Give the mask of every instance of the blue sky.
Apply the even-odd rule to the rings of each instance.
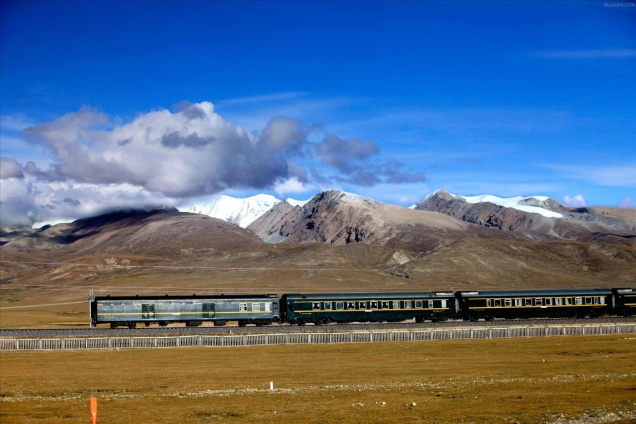
[[[2,220],[72,218],[119,205],[156,204],[174,205],[218,193],[240,196],[266,192],[281,197],[307,198],[320,190],[336,188],[407,206],[440,186],[456,194],[545,195],[573,205],[636,205],[636,8],[633,3],[588,1],[584,2],[450,2],[174,1],[25,1],[1,2],[0,100],[2,119],[0,130]]]

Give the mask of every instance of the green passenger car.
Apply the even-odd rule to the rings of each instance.
[[[460,292],[456,293],[460,303],[461,317],[466,320],[476,320],[482,318],[489,320],[496,318],[543,318],[566,317],[576,318],[601,316],[611,313],[613,308],[613,300],[612,291],[608,289],[583,289],[579,290],[545,290],[523,291],[490,291]]]
[[[636,315],[636,289],[630,288],[618,288],[612,290],[616,304],[615,309],[617,315],[627,316],[625,317]]]
[[[163,326],[173,323],[184,323],[188,326],[197,326],[206,321],[212,322],[216,325],[225,325],[227,321],[237,321],[241,327],[248,324],[265,325],[280,321],[279,299],[277,295],[255,295],[205,296],[201,295],[185,296],[169,296],[118,296],[96,297],[91,302],[91,319],[92,325],[103,324],[110,324],[111,328],[122,326],[133,328],[140,323],[146,326],[155,323]]]
[[[420,323],[426,320],[439,321],[454,318],[457,313],[457,304],[455,296],[449,292],[427,292],[423,293],[361,293],[339,294],[284,294],[281,299],[281,309],[282,319],[292,324],[303,325],[307,323],[324,324],[331,322],[371,322],[415,320]]]

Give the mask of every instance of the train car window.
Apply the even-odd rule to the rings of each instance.
[[[441,301],[441,306],[442,308],[446,308],[447,306],[447,299],[446,301],[445,299]]]
[[[551,305],[552,303],[552,299],[550,298],[545,298],[544,300],[544,304],[547,305]]]
[[[495,306],[500,307],[502,305],[501,300],[502,299],[495,299]]]
[[[360,302],[360,308],[362,309],[366,309],[367,307],[367,302]]]
[[[258,303],[252,303],[252,311],[260,311],[260,304]]]
[[[525,306],[532,306],[532,299],[526,298],[525,301]]]
[[[429,300],[428,303],[428,308],[433,308],[434,306],[434,304],[433,300]]]
[[[515,306],[522,306],[522,299],[515,299]]]
[[[576,305],[580,305],[584,304],[582,302],[582,298],[580,297],[576,297],[575,299],[575,303]]]
[[[320,310],[320,302],[313,302],[312,305],[312,310]]]
[[[324,310],[331,310],[332,308],[332,302],[324,302],[323,307]]]
[[[389,309],[389,302],[387,301],[382,301],[381,304],[382,309]]]
[[[405,301],[404,303],[404,307],[405,309],[409,309],[413,306],[411,306],[411,301]]]
[[[371,301],[370,304],[370,308],[373,309],[378,309],[378,302],[376,301]]]
[[[240,303],[239,306],[239,311],[247,311],[247,304],[245,303]]]
[[[264,310],[267,311],[271,311],[271,303],[265,303],[264,306]]]
[[[348,302],[347,305],[347,309],[355,309],[355,302]]]
[[[400,302],[398,301],[393,301],[392,304],[393,309],[400,309]]]
[[[505,299],[505,306],[507,307],[511,307],[512,305],[512,300],[510,299]]]
[[[560,305],[558,306],[562,305],[562,303],[563,299],[561,298],[556,298],[555,300],[556,305]]]
[[[602,297],[598,297],[597,300],[597,304],[604,304],[603,299]]]
[[[417,300],[419,301],[415,301],[415,308],[422,308],[423,306],[423,301]]]
[[[339,310],[343,310],[344,308],[344,302],[337,302],[336,305],[336,309]]]
[[[492,301],[491,299],[487,299],[486,304],[487,302],[487,307],[491,307],[492,305]]]
[[[543,303],[543,299],[539,298],[536,298],[535,301],[535,305],[538,306],[542,305]]]
[[[590,297],[586,297],[585,300],[585,304],[587,305],[592,304],[592,298]]]

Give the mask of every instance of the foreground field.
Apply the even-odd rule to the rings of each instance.
[[[520,423],[563,422],[574,418],[583,422],[630,422],[636,415],[636,337],[627,335],[593,337],[561,337],[538,339],[447,341],[373,344],[250,347],[246,348],[196,348],[149,350],[3,353],[0,357],[0,423],[57,423],[90,422],[89,399],[94,395],[99,401],[98,422],[119,423],[142,422],[165,423],[257,422],[274,423],[329,423],[388,422],[429,423],[433,422]],[[275,391],[269,391],[269,380],[274,379]]]

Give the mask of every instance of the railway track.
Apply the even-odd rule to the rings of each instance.
[[[231,325],[222,327],[207,326],[195,327],[142,327],[134,329],[122,328],[115,329],[105,328],[21,329],[0,329],[0,338],[55,338],[78,337],[108,337],[131,336],[141,337],[206,335],[280,333],[300,333],[307,332],[316,333],[323,332],[328,333],[337,332],[402,330],[469,327],[494,327],[519,326],[556,325],[615,324],[636,323],[636,317],[603,317],[591,319],[539,319],[479,321],[475,322],[455,320],[434,323],[430,322],[420,323],[411,322],[389,323],[365,323],[314,325],[301,326],[285,324],[258,327],[254,326],[240,327]]]

